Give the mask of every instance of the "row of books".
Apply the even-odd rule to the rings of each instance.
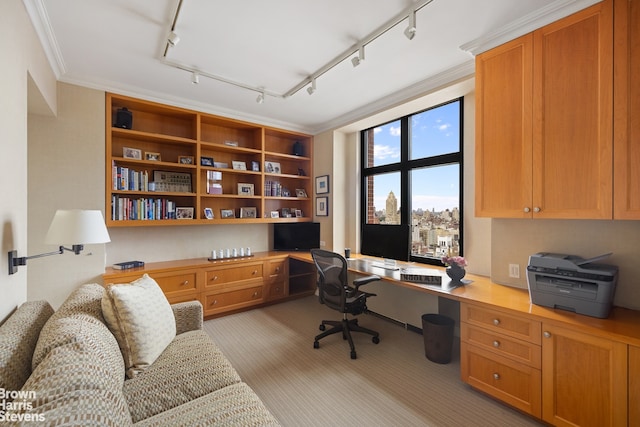
[[[176,202],[167,199],[157,198],[142,198],[134,199],[117,195],[112,195],[112,205],[111,220],[149,220],[176,219]]]
[[[115,165],[112,167],[113,183],[113,190],[145,191],[149,191],[149,180],[148,171],[138,171],[124,167]]]
[[[264,188],[264,192],[265,196],[269,196],[276,197],[282,196],[282,185],[278,182],[280,181],[265,180]]]

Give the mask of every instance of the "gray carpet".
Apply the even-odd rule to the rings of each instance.
[[[376,346],[368,335],[353,334],[358,358],[350,360],[348,343],[338,334],[322,339],[319,349],[313,349],[313,337],[319,332],[318,326],[321,319],[340,319],[340,314],[318,303],[315,296],[305,298],[207,321],[203,327],[226,354],[245,382],[249,384],[275,416],[285,426],[509,426],[539,426],[538,422],[472,389],[460,380],[459,343],[455,342],[453,362],[445,365],[433,363],[425,357],[423,337],[391,322],[369,315],[358,316],[360,324],[380,332],[380,343]]]

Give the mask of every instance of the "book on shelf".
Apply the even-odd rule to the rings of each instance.
[[[134,268],[142,267],[146,264],[142,261],[134,260],[136,261],[129,261],[125,262],[117,263],[113,265],[113,268],[118,270],[122,270]]]
[[[424,284],[437,285],[442,285],[442,275],[440,271],[435,269],[420,268],[414,267],[407,268],[400,268],[400,276],[401,280]]]

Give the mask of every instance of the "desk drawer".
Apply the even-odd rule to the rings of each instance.
[[[541,344],[541,323],[537,321],[505,312],[465,303],[461,303],[461,321],[466,323],[484,328],[539,345]]]
[[[158,284],[165,294],[169,295],[172,293],[186,291],[196,291],[197,287],[196,276],[196,272],[190,272],[186,273],[183,273],[167,275],[166,276],[161,274],[157,275],[150,275]]]
[[[210,314],[214,314],[221,311],[225,311],[237,308],[241,308],[257,304],[263,301],[263,285],[227,292],[217,293],[211,293],[205,296],[204,301],[204,307],[205,315]]]
[[[539,369],[541,368],[541,350],[540,346],[483,328],[477,327],[461,322],[461,340],[465,342],[519,362],[533,367]]]
[[[263,278],[263,263],[251,263],[253,264],[233,265],[222,267],[207,271],[206,276],[206,282],[205,286],[209,287],[243,281]]]

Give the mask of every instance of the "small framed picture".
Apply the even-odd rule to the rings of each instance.
[[[242,161],[232,161],[232,168],[235,170],[247,170],[246,167],[246,163]]]
[[[260,170],[259,162],[255,161],[254,161],[251,162],[252,170],[253,171],[259,172]]]
[[[192,207],[176,207],[176,218],[179,219],[193,219],[194,208]]]
[[[214,159],[210,157],[201,157],[201,158],[200,162],[201,166],[208,166],[213,167],[214,165]]]
[[[297,189],[295,190],[296,194],[296,198],[297,197],[305,198],[308,197],[306,191],[303,189]]]
[[[296,209],[295,212],[295,216],[296,218],[300,218],[304,216],[303,215],[302,210],[298,209]]]
[[[322,175],[324,176],[320,176],[316,177],[316,194],[324,194],[329,193],[329,175]]]
[[[230,209],[222,209],[221,212],[221,218],[226,219],[231,218],[235,218],[235,215],[234,210]]]
[[[328,197],[320,197],[316,198],[316,215],[319,216],[328,216]]]
[[[281,172],[281,167],[279,162],[277,162],[265,161],[265,171],[266,173],[275,174],[280,174]]]
[[[194,163],[194,157],[190,156],[179,156],[178,159],[178,163],[182,164],[193,165]]]
[[[254,196],[254,184],[248,183],[238,183],[238,195],[247,196]]]
[[[281,209],[282,217],[285,218],[290,218],[291,216],[291,209],[289,208],[283,208]]]
[[[242,207],[244,208],[240,208],[240,218],[256,218],[257,216],[257,209],[254,207]]]
[[[279,212],[277,211],[271,211],[270,213],[270,217],[273,218],[279,218],[280,216],[279,217]]]
[[[145,160],[150,161],[161,161],[161,154],[156,152],[145,152]]]
[[[139,149],[132,148],[128,147],[123,147],[123,157],[131,159],[142,160],[142,151]]]
[[[214,217],[213,210],[210,208],[204,208],[204,215],[206,219],[214,219]]]

